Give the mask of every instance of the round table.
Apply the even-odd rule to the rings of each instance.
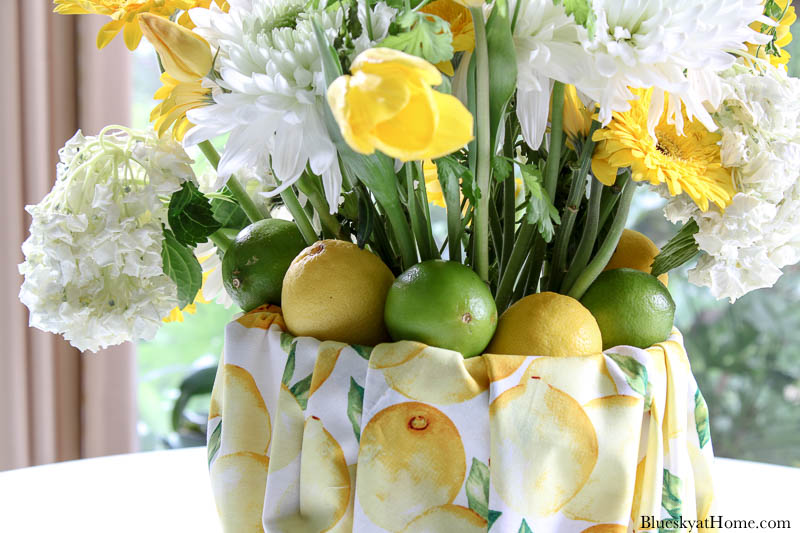
[[[208,480],[205,448],[186,449],[139,453],[73,461],[9,471],[0,473],[0,531],[19,533],[59,532],[106,533],[178,532],[221,533]],[[790,530],[800,530],[800,507],[799,503],[800,469],[720,458],[716,462],[716,486],[719,502],[717,513],[729,520],[791,520]]]

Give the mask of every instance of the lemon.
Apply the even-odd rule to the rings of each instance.
[[[222,404],[229,406],[225,417],[222,431],[224,439],[234,451],[244,451],[265,455],[269,448],[272,430],[270,416],[254,378],[248,371],[241,367],[231,364],[225,364],[222,370],[223,381],[222,394]]]
[[[300,507],[302,516],[307,522],[305,531],[328,531],[345,516],[350,502],[351,480],[349,470],[341,447],[316,416],[306,419],[303,437],[302,454],[300,473]]]
[[[629,268],[641,271],[647,273],[651,273],[651,267],[654,259],[660,252],[659,248],[645,235],[634,230],[625,229],[617,245],[615,251],[604,270],[611,270],[621,268]],[[668,286],[668,274],[665,273],[657,277],[665,286]]]
[[[623,268],[602,272],[583,296],[581,302],[595,317],[602,333],[603,349],[621,345],[626,345],[645,348],[667,339],[672,329],[675,310],[675,304],[667,288],[652,275],[634,269]]]
[[[456,531],[460,533],[485,533],[487,529],[487,521],[473,510],[462,506],[447,504],[427,511],[409,523],[402,533],[448,533]]]
[[[497,326],[497,310],[489,288],[474,271],[461,263],[439,260],[428,260],[413,266],[399,276],[393,283],[386,299],[385,318],[389,332],[394,340],[413,340],[437,347],[460,352],[465,358],[480,354],[489,342]]]
[[[263,532],[262,523],[262,516],[269,460],[266,456],[249,452],[238,452],[219,457],[211,466],[210,477],[215,500],[224,531],[242,533],[256,533]]]
[[[380,411],[368,422],[361,435],[359,454],[356,493],[362,510],[376,525],[393,532],[401,531],[415,518],[432,508],[452,503],[460,491],[466,472],[466,456],[459,432],[455,425],[444,413],[429,405],[416,402],[407,402],[390,406]]]
[[[526,296],[511,306],[501,315],[495,335],[486,351],[493,354],[530,355],[545,355],[559,357],[594,354],[602,350],[601,330],[591,313],[579,302],[571,297],[550,292],[544,292]]]
[[[324,340],[372,346],[388,339],[383,317],[383,312],[387,293],[394,279],[392,272],[376,255],[349,242],[337,240],[322,240],[304,249],[291,263],[284,278],[281,296],[284,320],[289,331],[296,336],[309,336]]]
[[[278,219],[264,219],[247,226],[236,237],[225,253],[222,262],[222,278],[225,289],[235,302],[246,312],[266,303],[280,304],[282,280],[292,260],[305,246],[305,242],[300,232],[294,223]]]

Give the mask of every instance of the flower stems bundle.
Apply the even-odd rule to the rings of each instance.
[[[530,294],[553,292],[581,300],[619,249],[636,189],[646,184],[667,198],[666,218],[686,224],[651,266],[655,275],[699,257],[689,280],[709,287],[716,296],[734,299],[755,288],[773,285],[783,268],[800,260],[795,202],[799,201],[800,107],[796,103],[797,80],[785,74],[787,32],[796,15],[785,0],[734,0],[685,2],[677,7],[654,1],[620,6],[608,1],[507,0],[359,1],[174,0],[132,3],[56,0],[56,12],[112,15],[97,39],[102,48],[120,31],[131,50],[143,35],[155,46],[163,72],[152,118],[155,134],[129,133],[128,143],[151,152],[140,157],[99,137],[90,145],[101,149],[88,174],[108,173],[107,184],[123,183],[121,160],[141,164],[135,179],[151,183],[174,162],[162,157],[163,144],[197,146],[216,172],[201,180],[188,171],[179,190],[145,190],[160,205],[138,215],[134,226],[159,225],[164,274],[176,287],[170,306],[156,305],[158,315],[169,307],[184,308],[209,297],[200,279],[219,288],[220,256],[238,241],[237,232],[269,218],[291,218],[301,241],[310,246],[323,239],[346,240],[377,255],[395,276],[427,261],[445,259],[465,265],[485,283],[500,313]],[[64,270],[26,249],[24,300],[33,311],[32,323],[69,336],[68,327],[45,319],[54,308],[39,305],[45,296],[30,283],[46,269],[56,283],[69,283]],[[69,218],[90,215],[96,209],[87,175],[64,162],[71,178],[55,186],[71,199],[77,191],[87,199],[76,208],[47,207]],[[94,302],[67,289],[63,297],[102,313]],[[131,258],[117,253],[110,261],[124,271]],[[123,194],[109,200],[114,207],[130,205]],[[227,135],[219,153],[211,143]],[[79,343],[93,349],[110,341]],[[97,276],[108,276],[99,262]]]

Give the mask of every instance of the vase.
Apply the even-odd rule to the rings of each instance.
[[[224,351],[214,386],[208,425],[208,458],[214,497],[225,532],[487,532],[621,532],[644,529],[655,520],[702,520],[712,512],[713,492],[711,469],[713,458],[706,405],[693,377],[679,331],[675,328],[668,340],[646,349],[621,346],[590,356],[562,357],[483,354],[466,360],[456,352],[405,341],[365,347],[289,335],[277,306],[263,306],[232,321],[226,326]]]

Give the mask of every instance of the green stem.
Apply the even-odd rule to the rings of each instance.
[[[225,253],[232,243],[232,239],[225,233],[224,229],[219,229],[210,235],[209,238],[215,245],[219,249],[224,253]]]
[[[637,187],[635,183],[629,180],[625,183],[620,199],[619,208],[606,238],[593,259],[581,273],[567,295],[579,300],[607,265],[616,248],[625,227],[633,197]]]
[[[495,300],[498,311],[502,313],[509,304],[520,270],[530,250],[530,246],[535,233],[535,225],[525,222],[523,222],[518,233],[508,265],[500,280]]]
[[[317,214],[323,228],[336,239],[346,240],[346,236],[339,222],[335,216],[330,213],[330,207],[321,189],[315,183],[316,177],[305,172],[297,182],[298,188],[306,195]]]
[[[418,262],[418,257],[412,233],[404,213],[399,204],[391,203],[383,203],[382,206],[397,243],[401,258],[401,266],[403,270],[407,269]]]
[[[425,221],[425,228],[430,248],[434,253],[434,259],[441,259],[441,253],[438,248],[435,240],[433,236],[431,221],[430,209],[425,178],[422,169],[421,164],[417,162],[414,167],[417,176],[419,177],[418,182],[419,185],[417,190],[419,201],[422,207],[422,211]]]
[[[563,119],[564,97],[564,84],[555,80],[552,91],[551,120],[551,131],[549,149],[546,162],[545,177],[545,188],[550,198],[554,200],[561,162],[561,154],[563,143]]]
[[[537,235],[537,237],[532,248],[532,264],[525,287],[526,293],[533,293],[538,291],[540,278],[544,264],[546,248],[546,244],[544,240],[541,236]]]
[[[228,180],[226,184],[229,189],[251,222],[255,222],[265,218],[258,207],[244,189],[238,181],[235,176],[231,176]],[[201,150],[211,165],[216,169],[218,168],[220,157],[218,153],[210,141],[207,140],[202,142],[198,145]]]
[[[513,249],[514,234],[516,229],[515,190],[515,180],[513,174],[506,178],[502,185],[503,189],[503,226],[502,253],[500,262],[501,268],[501,273],[505,271]]]
[[[470,10],[473,19],[475,35],[476,80],[477,148],[476,180],[480,196],[476,208],[474,225],[475,253],[473,268],[484,281],[489,281],[489,209],[490,193],[489,188],[491,167],[490,104],[489,63],[486,31],[482,8],[478,7]]]
[[[600,201],[602,197],[603,184],[598,179],[592,179],[590,190],[589,206],[583,231],[577,250],[564,279],[560,287],[562,293],[572,286],[578,276],[583,270],[588,263],[592,255],[595,245],[597,237],[600,206]],[[551,289],[557,290],[560,286],[553,282],[550,285]],[[556,280],[556,274],[554,271],[551,275],[551,280]]]
[[[591,157],[594,150],[595,143],[592,139],[592,135],[599,125],[598,121],[593,121],[590,131],[581,148],[579,168],[573,171],[573,177],[568,195],[567,203],[561,217],[562,221],[559,227],[554,247],[550,287],[558,287],[566,270],[566,264],[567,252],[575,222],[585,190],[585,185],[591,162]]]
[[[630,177],[630,172],[628,168],[624,173],[618,176],[613,186],[605,189],[601,203],[599,225],[600,229],[604,227],[618,200],[624,184]]]
[[[293,187],[288,187],[280,193],[281,198],[294,219],[294,220],[306,242],[309,246],[318,240],[318,236],[298,199]]]
[[[404,172],[406,180],[407,195],[407,204],[411,221],[412,230],[419,252],[421,260],[424,261],[433,258],[426,232],[421,220],[420,207],[415,193],[413,172],[411,167],[412,163],[406,163],[404,166]]]

